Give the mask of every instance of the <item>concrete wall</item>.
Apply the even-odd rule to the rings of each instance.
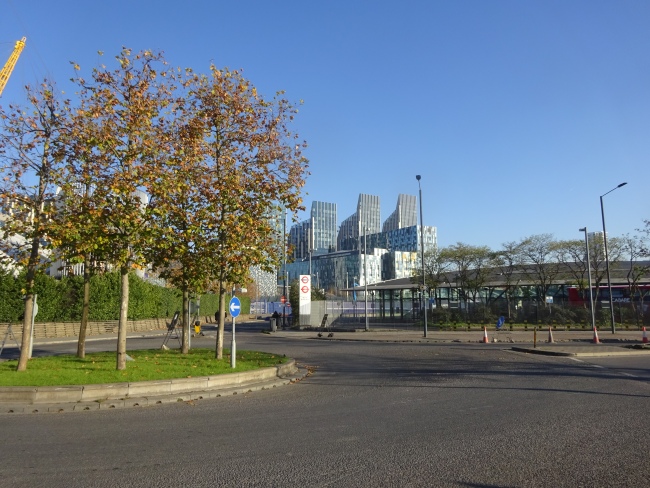
[[[44,338],[73,337],[78,337],[80,322],[51,322],[47,323],[34,323],[34,335],[35,339]],[[166,330],[167,322],[172,319],[158,318],[127,322],[127,333],[143,331],[162,330]],[[107,334],[114,334],[118,332],[118,320],[113,321],[91,322],[88,323],[87,335],[92,336]],[[12,324],[12,330],[17,339],[20,341],[22,336],[22,322]],[[4,338],[9,324],[5,323],[0,325],[0,338]],[[201,317],[202,323],[214,323],[214,317]],[[10,340],[6,343],[10,346]]]

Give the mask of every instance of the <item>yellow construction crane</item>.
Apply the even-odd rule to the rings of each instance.
[[[25,45],[26,37],[23,37],[22,39],[16,42],[14,49],[11,55],[0,73],[0,97],[3,91],[10,76],[21,53]]]

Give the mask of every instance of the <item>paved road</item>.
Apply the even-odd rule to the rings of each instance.
[[[0,473],[3,486],[93,487],[260,486],[459,486],[463,487],[576,486],[649,486],[645,461],[650,450],[650,437],[644,419],[650,397],[648,357],[576,359],[515,353],[502,344],[333,341],[284,338],[252,332],[238,334],[238,348],[284,353],[313,369],[313,374],[297,384],[272,390],[197,402],[166,405],[153,408],[42,415],[0,416],[0,427],[5,439],[0,448]],[[630,370],[642,370],[637,377],[628,376]]]

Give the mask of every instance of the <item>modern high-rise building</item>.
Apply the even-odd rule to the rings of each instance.
[[[316,255],[325,254],[336,250],[337,220],[337,208],[335,203],[315,201],[311,205],[310,219],[293,225],[289,232],[288,241],[291,247],[291,256],[293,260],[300,259],[306,259],[311,251],[312,255]]]
[[[314,286],[330,291],[354,286],[374,283],[381,281],[411,276],[416,268],[421,249],[420,226],[411,226],[387,232],[383,232],[367,235],[365,241],[361,235],[360,248],[345,250],[314,256],[311,261],[312,278]],[[287,266],[290,282],[298,279],[300,274],[309,274],[310,263],[304,259],[296,260]],[[437,245],[435,227],[424,226],[424,238],[425,252]]]
[[[288,243],[290,247],[290,256],[291,260],[305,259],[308,255],[310,232],[310,220],[305,220],[305,221],[292,225],[289,231],[288,238]]]
[[[399,194],[395,211],[389,216],[383,224],[382,229],[383,232],[387,232],[407,227],[411,227],[417,225],[417,211],[416,207],[417,201],[416,197],[412,195]]]
[[[337,244],[338,250],[350,250],[358,248],[360,236],[378,233],[381,227],[380,218],[380,201],[379,196],[364,194],[360,194],[359,197],[356,212],[342,222],[338,233]]]
[[[292,226],[289,236],[292,251],[286,269],[289,283],[299,279],[300,275],[311,274],[313,286],[330,292],[380,281],[411,276],[416,268],[422,245],[426,251],[437,246],[436,228],[428,226],[423,227],[424,242],[421,242],[421,227],[417,225],[417,200],[415,196],[400,194],[394,211],[382,226],[380,218],[380,198],[374,195],[360,194],[356,212],[344,220],[336,235],[336,204],[315,201],[312,205],[310,219]]]
[[[337,238],[337,205],[333,203],[314,201],[311,207],[310,223],[312,227],[312,250],[315,255],[325,254],[336,250]]]

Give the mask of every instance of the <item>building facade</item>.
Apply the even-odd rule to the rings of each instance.
[[[336,229],[336,204],[324,202],[312,202],[310,219],[294,225],[289,232],[290,258],[285,268],[277,274],[283,285],[285,279],[290,283],[311,272],[312,286],[328,293],[340,295],[342,290],[393,279],[411,277],[417,268],[422,247],[427,251],[437,248],[437,232],[435,227],[417,225],[417,198],[412,195],[400,194],[394,211],[382,225],[380,218],[380,201],[377,195],[359,194],[356,212],[342,221],[337,234]],[[421,238],[421,230],[424,235],[424,243]]]
[[[379,196],[364,194],[360,194],[359,197],[356,212],[347,218],[342,222],[338,233],[337,242],[337,250],[349,250],[358,249],[360,236],[379,233],[381,228],[380,219],[380,201]]]
[[[312,203],[311,210],[310,221],[312,232],[312,251],[314,255],[325,254],[331,252],[336,251],[337,237],[337,205],[334,203],[316,201]]]
[[[420,256],[420,226],[415,226],[386,233],[376,233],[360,239],[359,249],[345,250],[311,256],[311,272],[313,286],[335,294],[340,290],[393,279],[411,277],[417,268]],[[288,263],[286,268],[289,282],[297,280],[301,274],[309,274],[310,264],[308,258]],[[425,251],[436,246],[436,227],[424,226]]]
[[[382,229],[383,232],[388,232],[407,227],[417,226],[417,201],[416,196],[404,194],[399,194],[396,208],[393,213],[389,216],[383,224]]]
[[[337,223],[337,208],[335,203],[316,201],[311,205],[310,219],[293,225],[289,231],[288,242],[292,259],[295,260],[308,258],[310,253],[314,255],[336,251]]]

